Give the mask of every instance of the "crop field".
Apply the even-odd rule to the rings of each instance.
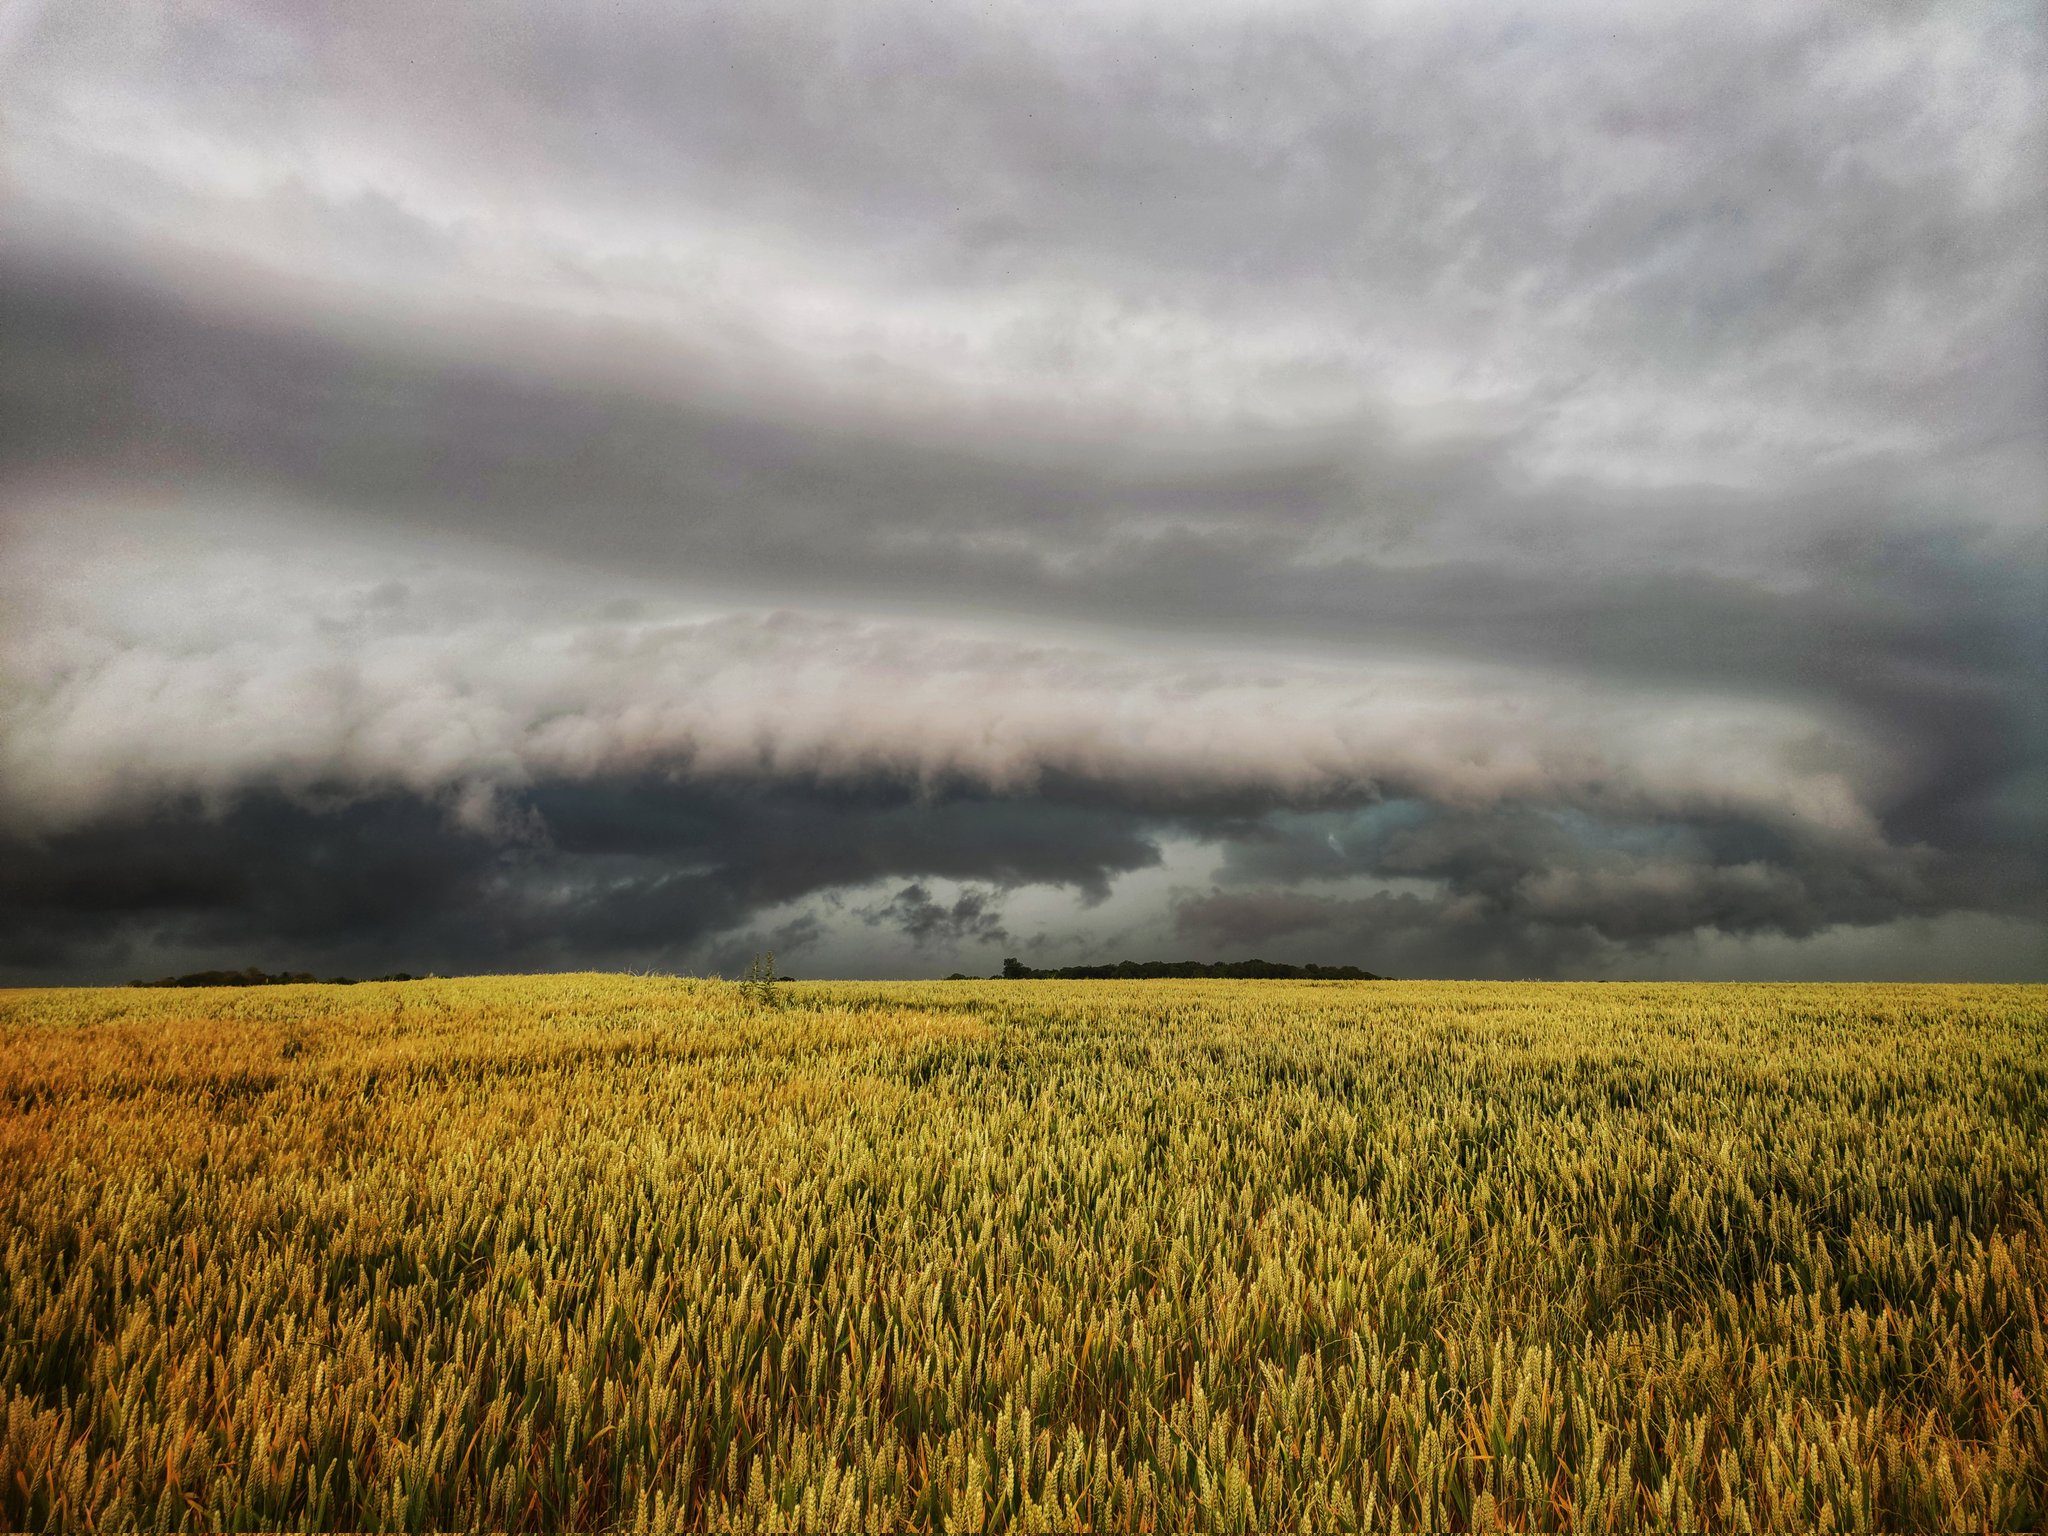
[[[581,975],[352,985],[0,992],[0,1528],[756,1528],[822,1530],[2040,1529],[2048,1517],[2048,989],[1988,987],[1046,981],[781,985]]]

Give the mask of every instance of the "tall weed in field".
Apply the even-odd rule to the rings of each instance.
[[[575,976],[328,987],[0,993],[0,1525],[25,1529],[259,1527],[1044,1530],[2038,1528],[2048,1521],[2048,993],[2020,988],[1144,983],[788,984],[775,1010],[731,982]]]
[[[782,999],[779,992],[773,951],[768,951],[753,957],[743,982],[759,1007],[767,1008],[780,1007]]]

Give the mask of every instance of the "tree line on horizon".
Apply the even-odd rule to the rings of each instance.
[[[1122,961],[1105,965],[1032,968],[1013,957],[1006,957],[997,979],[1189,979],[1215,978],[1242,979],[1378,980],[1388,979],[1355,966],[1293,965],[1256,958],[1233,962],[1165,961]],[[945,979],[958,980],[975,979],[957,972]]]
[[[345,976],[320,977],[310,972],[266,973],[253,966],[239,971],[211,970],[166,977],[151,981],[137,979],[128,983],[132,987],[206,987],[305,984],[355,985],[359,979]],[[362,979],[373,981],[411,981],[419,978],[403,972]]]

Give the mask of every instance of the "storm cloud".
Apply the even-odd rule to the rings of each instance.
[[[725,967],[761,946],[797,969],[988,971],[1007,944],[1068,963],[1171,949],[1450,974],[1750,973],[1741,945],[1784,974],[1828,974],[1891,934],[1900,974],[2048,976],[2048,171],[2041,152],[2048,41],[2030,9],[1998,6],[917,6],[479,7],[13,6],[0,29],[7,178],[0,240],[0,975],[107,980],[184,963],[423,970],[596,964]]]

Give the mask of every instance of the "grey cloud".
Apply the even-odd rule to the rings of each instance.
[[[804,912],[784,922],[743,930],[720,936],[704,954],[710,974],[736,978],[750,974],[751,968],[762,956],[774,959],[777,974],[788,975],[790,966],[801,964],[795,957],[813,949],[828,931],[826,924],[816,912]]]
[[[936,901],[927,886],[916,882],[896,891],[886,903],[862,910],[863,919],[872,924],[894,926],[919,946],[941,943],[958,944],[964,941],[1001,942],[1010,937],[1002,925],[999,893],[985,888],[970,887],[962,890],[950,905]]]
[[[1600,672],[1839,695],[1894,734],[1954,741],[1980,769],[2000,759],[2044,650],[2043,533],[1929,525],[1890,468],[1753,496],[1520,485],[1478,441],[1461,453],[1331,440],[1194,452],[960,442],[895,427],[856,432],[816,414],[785,415],[488,368],[450,353],[194,320],[164,293],[35,281],[8,283],[14,341],[6,391],[22,471],[51,475],[89,455],[100,472],[140,480],[163,470],[313,505],[362,506],[408,522],[453,525],[554,552],[818,601],[970,606],[1044,618],[1295,637],[1347,648],[1390,646],[1484,659],[1511,656]]]
[[[264,793],[242,797],[221,813],[191,803],[52,836],[0,840],[0,975],[12,981],[83,979],[115,981],[173,970],[246,965],[357,973],[537,969],[589,964],[732,967],[757,950],[798,951],[815,940],[832,908],[790,911],[792,905],[907,875],[985,881],[943,909],[914,880],[879,914],[923,941],[980,941],[999,934],[995,885],[1042,884],[1102,892],[1117,874],[1156,863],[1159,850],[1140,819],[1087,806],[964,799],[926,803],[884,784],[814,792],[612,780],[535,786],[525,838],[512,843],[453,824],[441,809],[407,795],[384,795],[319,806]]]
[[[410,931],[445,956],[723,954],[766,938],[825,948],[848,923],[913,940],[987,938],[995,893],[1044,884],[1098,904],[1171,827],[1221,857],[1217,888],[1174,909],[1190,938],[1327,942],[1380,925],[1418,965],[1552,971],[1654,952],[1686,933],[1759,944],[1967,916],[2025,924],[2048,883],[2048,432],[2048,195],[2040,148],[2048,50],[2038,17],[1988,6],[1441,6],[1403,14],[1334,6],[816,7],[528,6],[513,19],[457,8],[53,5],[16,24],[8,53],[0,260],[0,815],[26,860],[0,935],[25,966],[76,963],[97,944],[203,948],[235,934],[376,948]],[[376,869],[323,895],[310,875],[345,826],[402,860],[400,824],[438,853],[379,918]]]
[[[1275,292],[1321,316],[1496,353],[1527,326],[1577,371],[1619,363],[1640,379],[1728,363],[1754,388],[1790,363],[1849,392],[1897,395],[1899,352],[1963,330],[1982,345],[1995,339],[1998,315],[1966,301],[1932,333],[1901,292],[2038,305],[2038,263],[2020,255],[2041,213],[2029,146],[2043,53],[2037,28],[1985,8],[1686,6],[1636,10],[1452,6],[1394,19],[1337,7],[1204,7],[1168,19],[1143,8],[874,7],[822,17],[811,7],[751,4],[702,7],[527,8],[516,25],[470,26],[459,9],[424,24],[413,7],[169,16],[140,29],[122,8],[65,7],[45,21],[25,82],[61,104],[66,87],[115,60],[144,104],[203,134],[275,145],[297,165],[354,161],[329,195],[362,222],[363,177],[400,158],[392,183],[458,187],[489,209],[522,206],[539,186],[596,225],[700,209],[831,248],[842,262],[905,271],[936,288],[1049,278],[1116,293],[1125,303],[1182,295],[1199,308],[1255,307]],[[1997,405],[1996,390],[1950,374],[1915,404]],[[633,241],[576,269],[585,283],[631,283]],[[485,239],[453,218],[443,240]]]
[[[0,974],[10,981],[102,979],[241,964],[347,972],[528,969],[591,964],[732,972],[766,948],[797,969],[847,922],[900,935],[905,947],[872,949],[867,966],[941,970],[1022,930],[1005,925],[1003,895],[1046,886],[1097,891],[1158,863],[1163,840],[1221,846],[1227,854],[1218,885],[1184,891],[1168,910],[1180,941],[1199,954],[1347,961],[1398,974],[1554,975],[1654,968],[1675,942],[1703,936],[1813,939],[1845,927],[1874,928],[1968,909],[1911,859],[1867,863],[1794,848],[1757,828],[1573,828],[1544,813],[1512,808],[1484,818],[1415,806],[1265,817],[1154,814],[1058,797],[921,799],[881,783],[822,791],[642,781],[547,783],[531,791],[526,836],[512,843],[462,828],[434,807],[400,794],[318,806],[255,794],[216,814],[194,805],[48,837],[7,841],[0,880]],[[1075,960],[1117,959],[1103,945],[1130,942],[1129,915],[1029,930],[1019,943]],[[1341,839],[1338,867],[1304,857],[1318,829],[1378,821],[1386,837]],[[2026,898],[2010,903],[2011,934],[2039,936],[2048,913]]]
[[[1059,642],[1004,625],[873,620],[845,614],[693,607],[655,585],[626,588],[484,557],[484,551],[413,544],[402,581],[390,579],[395,546],[261,524],[158,514],[143,526],[62,517],[17,538],[7,632],[19,686],[0,705],[0,814],[24,827],[68,825],[183,795],[221,798],[257,788],[446,796],[475,824],[489,823],[493,800],[537,782],[655,772],[830,784],[880,776],[902,784],[1028,795],[1072,782],[1165,812],[1235,794],[1248,809],[1388,792],[1477,805],[1519,797],[1667,812],[1736,805],[1767,819],[1804,819],[1849,839],[1882,840],[1881,801],[1905,761],[1856,720],[1770,696],[1590,681],[1551,669],[1441,657],[1334,658],[1094,639]],[[70,552],[79,538],[102,541],[99,560],[82,572]]]
[[[1875,927],[1962,911],[1997,912],[2038,932],[2048,919],[2039,866],[2007,869],[2002,879],[1978,857],[1935,848],[1859,845],[1735,818],[1630,822],[1523,804],[1460,812],[1407,801],[1356,811],[1277,817],[1228,847],[1214,887],[1184,892],[1174,911],[1181,931],[1206,943],[1338,944],[1347,952],[1377,956],[1380,967],[1541,975],[1642,964],[1678,937],[1811,939],[1837,929]]]

